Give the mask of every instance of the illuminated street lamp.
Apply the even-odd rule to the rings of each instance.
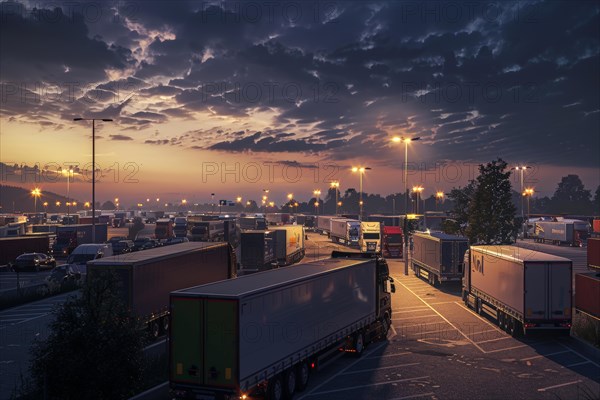
[[[41,191],[40,189],[36,187],[31,192],[32,197],[33,195],[34,201],[34,205],[35,213],[37,213],[37,197],[38,199],[41,195]],[[47,204],[46,202],[45,204]]]
[[[112,119],[96,119],[92,118],[90,119],[78,117],[73,119],[73,121],[92,121],[92,243],[96,243],[95,238],[95,191],[95,177],[96,173],[95,156],[95,121],[112,122]]]
[[[85,202],[84,205],[85,208],[89,208],[90,206],[90,202]]]
[[[392,140],[393,142],[398,143],[403,142],[405,145],[405,154],[404,177],[404,184],[405,206],[404,231],[404,253],[405,269],[404,274],[408,276],[408,256],[407,258],[408,250],[408,240],[409,240],[407,232],[408,232],[408,220],[407,216],[408,212],[408,198],[409,196],[407,182],[408,153],[408,145],[410,142],[420,140],[420,137],[409,138],[399,137],[395,136]]]
[[[45,214],[47,211],[48,202],[46,200],[43,204]]]
[[[436,200],[436,212],[438,208],[438,202],[441,203],[443,202],[444,196],[444,192],[440,191],[438,191],[435,196]]]
[[[367,170],[371,170],[371,168],[369,167],[353,167],[351,172],[359,173],[359,210],[360,208],[359,215],[359,220],[362,220],[363,212],[363,200],[362,177],[365,171]]]
[[[294,214],[293,213],[293,203],[292,201],[293,197],[293,193],[290,193],[287,195],[289,207],[290,209],[290,213]]]
[[[315,205],[316,215],[318,215],[318,207],[320,198],[321,190],[319,189],[315,189],[313,192],[313,193],[315,197]]]
[[[58,207],[60,207],[61,203],[60,201],[56,201],[55,205]]]
[[[532,167],[526,166],[516,166],[511,168],[511,170],[521,171],[520,172],[520,190],[522,194],[524,191],[524,174],[525,170],[530,168]],[[522,233],[524,238],[525,234],[524,214],[524,210],[523,197],[522,195],[521,200],[521,219],[523,223],[523,231]]]
[[[534,193],[534,189],[532,188],[527,188],[522,192],[523,197],[527,196],[527,211],[528,209],[527,216],[527,221],[529,220],[530,216],[530,199],[533,195]]]
[[[335,191],[335,215],[338,215],[338,189],[340,185],[339,181],[332,181],[330,185]]]
[[[416,195],[416,207],[415,214],[418,214],[419,212],[419,203],[421,195],[421,194],[424,189],[422,186],[416,186],[412,188],[412,190]]]
[[[63,174],[67,174],[67,216],[69,216],[70,212],[69,213],[70,201],[69,203],[70,195],[70,178],[73,172],[73,170],[71,166],[68,170],[64,169],[62,170]]]

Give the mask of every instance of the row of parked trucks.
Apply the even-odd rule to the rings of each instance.
[[[529,219],[527,226],[527,236],[534,239],[534,241],[542,243],[550,243],[556,245],[567,245],[575,247],[582,247],[589,235],[590,224],[585,221],[570,219],[540,218],[538,219]]]

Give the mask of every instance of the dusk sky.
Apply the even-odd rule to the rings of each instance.
[[[425,186],[424,196],[465,184],[479,164],[501,157],[512,166],[526,163],[534,168],[524,178],[542,196],[551,196],[562,176],[577,173],[592,192],[600,183],[600,7],[597,1],[404,2],[256,1],[241,2],[126,1],[2,2],[0,26],[0,163],[34,166],[51,171],[74,164],[78,171],[70,188],[72,198],[91,200],[91,184],[83,178],[91,162],[91,122],[73,122],[74,117],[115,119],[96,123],[96,160],[104,175],[96,187],[98,201],[119,197],[126,206],[157,197],[169,201],[209,202],[211,192],[219,199],[259,199],[265,187],[271,190],[271,198],[281,204],[289,192],[305,202],[316,188],[326,191],[329,180],[340,180],[340,192],[360,186],[358,176],[349,171],[352,166],[372,167],[364,176],[364,192],[387,194],[403,191],[404,145],[391,142],[393,136],[422,137],[409,146],[410,183]],[[57,179],[53,173],[21,175],[3,168],[2,182],[66,194],[66,178]]]

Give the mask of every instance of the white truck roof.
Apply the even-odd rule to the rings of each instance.
[[[494,256],[505,260],[523,263],[524,262],[563,262],[572,263],[572,260],[566,258],[521,247],[506,245],[480,245],[476,246],[471,246],[471,249],[485,254]]]

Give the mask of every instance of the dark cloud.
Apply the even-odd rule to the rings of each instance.
[[[109,135],[109,136],[111,140],[122,141],[128,141],[133,140],[133,138],[129,136],[118,134],[116,135]]]

